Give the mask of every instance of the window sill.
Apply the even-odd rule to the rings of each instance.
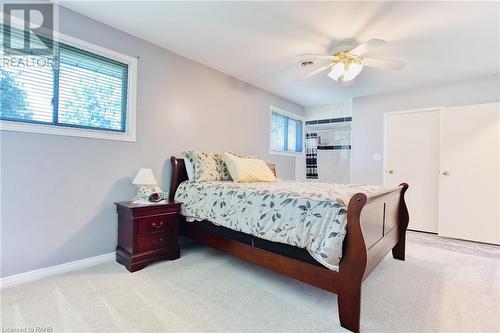
[[[119,141],[136,142],[136,138],[135,131],[128,131],[124,133],[120,132],[109,132],[97,130],[93,130],[58,126],[47,124],[35,124],[5,121],[0,120],[0,131],[8,131],[25,132],[43,134],[59,135],[64,136],[79,137]]]
[[[271,155],[276,155],[292,157],[303,157],[304,155],[304,153],[302,152],[294,152],[278,151],[270,150],[269,153]]]

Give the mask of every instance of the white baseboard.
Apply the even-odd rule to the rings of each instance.
[[[105,254],[57,265],[31,271],[19,274],[4,277],[0,279],[0,288],[2,289],[29,282],[52,276],[61,274],[78,269],[91,266],[105,262],[111,261],[115,259],[115,252]]]

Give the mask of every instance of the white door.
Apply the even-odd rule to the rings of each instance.
[[[441,174],[440,178],[439,235],[443,236],[496,244],[500,244],[500,139],[500,103],[487,104],[453,107],[444,109],[441,114],[440,127],[440,137],[441,153],[440,166]]]
[[[409,183],[409,188],[405,196],[410,218],[408,229],[438,233],[439,161],[439,109],[399,113],[385,113],[385,131],[384,186],[395,186],[403,182]]]

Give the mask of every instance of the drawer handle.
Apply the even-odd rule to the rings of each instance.
[[[158,239],[160,240],[152,240],[153,245],[157,246],[161,244],[162,244],[163,240],[163,238]]]
[[[163,226],[164,222],[162,221],[161,220],[159,224],[155,224],[157,223],[155,222],[152,223],[152,227],[159,228]]]

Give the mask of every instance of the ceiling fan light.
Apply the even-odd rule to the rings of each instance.
[[[343,81],[348,81],[352,80],[362,71],[363,67],[363,65],[355,63],[351,63],[349,66],[348,70],[344,72],[343,79]]]
[[[328,76],[333,79],[337,81],[344,73],[344,66],[342,63],[338,63],[333,66],[331,71],[329,72]]]

